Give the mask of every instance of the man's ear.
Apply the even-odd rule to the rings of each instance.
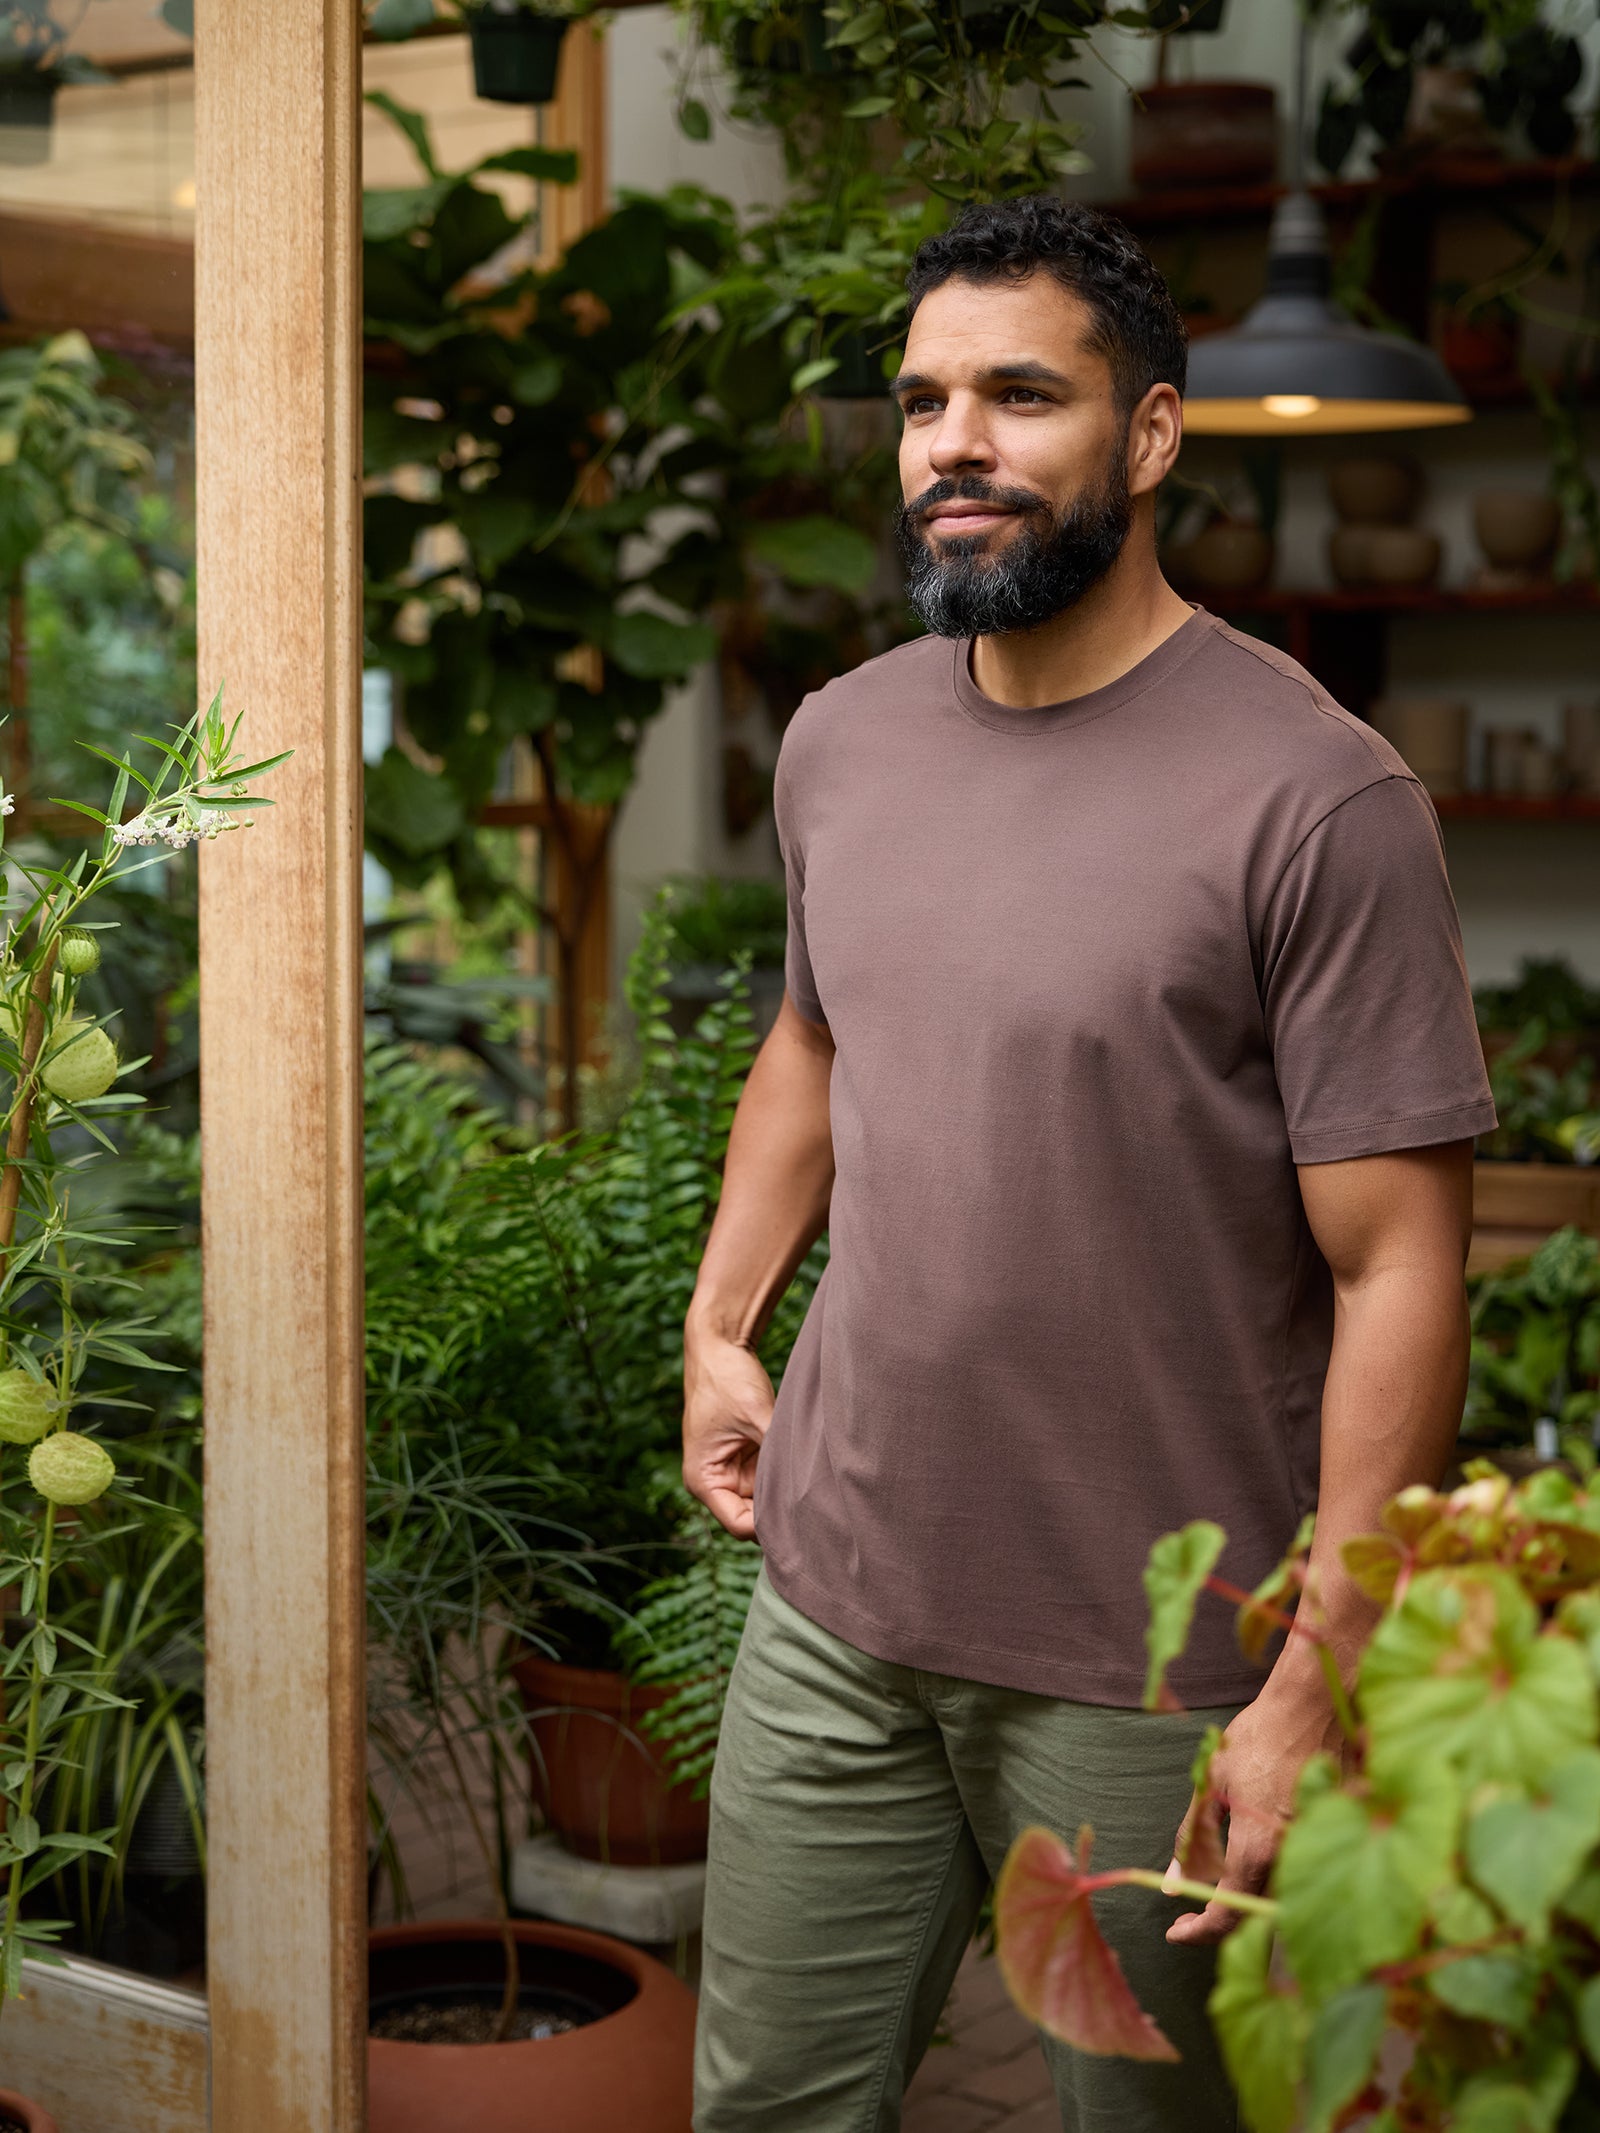
[[[1182,404],[1175,388],[1166,382],[1153,385],[1136,406],[1129,424],[1127,474],[1129,493],[1135,497],[1154,492],[1170,472],[1177,457],[1182,437]]]

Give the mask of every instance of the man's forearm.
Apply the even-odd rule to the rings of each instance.
[[[808,1249],[826,1225],[833,1178],[833,1156],[828,1107],[828,1087],[833,1047],[827,1032],[804,1022],[786,999],[779,1022],[757,1058],[740,1101],[730,1139],[721,1199],[697,1280],[687,1328],[691,1343],[700,1335],[754,1345]]]

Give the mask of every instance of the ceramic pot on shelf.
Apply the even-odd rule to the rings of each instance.
[[[1439,536],[1424,529],[1408,526],[1376,526],[1361,529],[1366,535],[1365,556],[1369,582],[1378,587],[1393,589],[1419,588],[1434,583],[1442,561],[1442,544]]]
[[[622,1941],[576,1928],[519,1919],[515,1925],[524,2005],[564,2029],[506,2043],[422,2041],[380,2033],[368,2045],[370,2133],[622,2133],[690,2133],[695,2002],[691,1990],[660,1963]],[[505,1972],[500,1930],[493,1921],[448,1921],[377,1929],[369,1937],[370,2020],[404,2030],[429,2010],[498,2005]]]
[[[1420,503],[1424,486],[1421,465],[1407,454],[1391,453],[1345,457],[1334,463],[1327,475],[1329,494],[1341,524],[1371,526],[1408,526]]]
[[[1464,791],[1467,761],[1468,707],[1462,702],[1450,699],[1395,696],[1381,699],[1372,705],[1368,721],[1383,734],[1430,793],[1443,797]]]
[[[1275,92],[1269,84],[1223,81],[1157,83],[1132,94],[1130,104],[1130,175],[1139,190],[1189,189],[1270,182],[1276,171],[1278,149]]]
[[[1267,582],[1273,566],[1273,542],[1259,526],[1243,521],[1219,519],[1182,546],[1176,561],[1184,580],[1202,591],[1235,594],[1256,590]]]
[[[1559,506],[1552,497],[1537,492],[1518,490],[1489,490],[1478,492],[1473,501],[1473,521],[1475,536],[1491,569],[1526,581],[1546,576],[1560,537],[1562,521]]]

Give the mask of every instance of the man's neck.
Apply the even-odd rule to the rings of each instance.
[[[973,643],[972,674],[977,687],[994,702],[1013,708],[1031,708],[1067,701],[1110,684],[1144,659],[1188,620],[1194,610],[1167,586],[1152,555],[1137,558],[1125,552],[1107,576],[1077,603],[1046,624],[1029,631],[979,637]]]

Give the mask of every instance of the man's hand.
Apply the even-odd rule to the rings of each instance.
[[[739,1538],[755,1538],[753,1500],[759,1451],[773,1410],[774,1394],[770,1379],[751,1348],[736,1340],[712,1335],[691,1335],[686,1344],[683,1480],[690,1493],[707,1506],[723,1527]]]
[[[1315,1683],[1286,1694],[1269,1681],[1258,1698],[1233,1720],[1211,1762],[1210,1781],[1229,1820],[1225,1862],[1217,1886],[1252,1894],[1262,1894],[1292,1808],[1299,1774],[1311,1756],[1324,1748],[1337,1753],[1343,1740],[1325,1692],[1318,1696]],[[1241,1913],[1214,1899],[1203,1911],[1179,1916],[1165,1934],[1170,1943],[1197,1945],[1219,1942],[1239,1921]],[[1182,1856],[1201,1804],[1193,1797],[1177,1837],[1176,1854]]]

